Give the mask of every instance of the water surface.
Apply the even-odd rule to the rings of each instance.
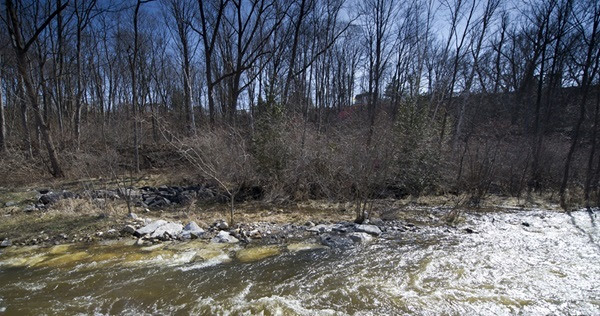
[[[14,248],[6,250],[0,256],[0,314],[13,315],[117,314],[134,315],[152,314],[295,315],[370,315],[393,314],[437,315],[570,314],[600,314],[600,236],[594,215],[582,211],[569,214],[545,211],[466,214],[466,222],[457,228],[439,227],[423,227],[417,231],[385,236],[372,243],[343,250],[300,245],[262,248],[241,251],[243,247],[196,243],[162,245],[146,249],[120,244],[90,246],[78,245],[49,248]],[[470,234],[464,231],[468,227],[477,232]]]

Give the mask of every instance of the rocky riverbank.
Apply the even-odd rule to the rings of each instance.
[[[392,235],[411,230],[419,230],[413,224],[403,224],[396,221],[385,222],[379,219],[373,222],[377,224],[366,223],[360,224],[350,222],[324,223],[316,224],[310,221],[303,225],[289,224],[279,224],[264,222],[238,224],[232,227],[225,221],[214,222],[206,231],[193,221],[186,224],[161,220],[153,220],[146,218],[141,218],[134,214],[130,214],[132,221],[121,230],[122,235],[130,235],[137,238],[136,245],[147,246],[165,241],[177,240],[182,241],[193,239],[204,239],[217,243],[274,244],[303,241],[310,239],[315,239],[324,245],[337,248],[345,247],[355,243],[363,243],[368,242],[382,235]]]
[[[373,210],[370,222],[358,224],[352,222],[355,215],[352,204],[321,201],[290,202],[254,201],[262,196],[258,188],[245,190],[236,204],[235,224],[227,223],[224,219],[228,214],[227,196],[210,185],[191,185],[187,186],[144,186],[136,188],[66,190],[36,189],[20,194],[0,195],[0,247],[32,245],[48,246],[69,243],[91,243],[107,240],[130,240],[137,245],[146,246],[169,241],[203,240],[209,242],[265,245],[307,241],[320,243],[330,247],[345,247],[379,238],[394,238],[404,233],[428,227],[441,227],[445,229],[456,229],[464,233],[476,233],[477,227],[461,227],[461,217],[464,208],[447,206],[449,202],[441,199],[419,200],[383,200],[373,201]],[[518,202],[503,200],[492,206],[491,212],[521,210],[525,207]],[[491,210],[479,209],[474,212],[486,212]]]
[[[311,220],[303,224],[265,222],[241,223],[231,226],[224,220],[215,221],[208,227],[202,228],[194,220],[186,223],[138,216],[131,212],[124,221],[123,227],[119,230],[111,229],[104,231],[97,231],[84,236],[72,235],[63,232],[57,236],[51,237],[41,232],[40,236],[24,242],[13,243],[10,238],[4,238],[1,247],[33,245],[47,246],[68,243],[74,243],[97,242],[103,240],[135,240],[134,244],[138,246],[149,246],[169,241],[176,241],[183,242],[197,239],[215,243],[266,245],[303,242],[320,243],[331,248],[342,248],[361,243],[366,243],[382,236],[389,237],[408,231],[416,231],[420,228],[410,223],[402,223],[398,221],[388,221],[376,220],[371,223],[358,224],[346,221],[314,224]]]

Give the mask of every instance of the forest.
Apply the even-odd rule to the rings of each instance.
[[[114,177],[152,173],[184,172],[190,181],[215,183],[230,196],[294,200],[321,199],[356,201],[426,195],[466,194],[472,206],[489,194],[525,198],[535,194],[547,196],[565,208],[600,206],[600,2],[592,0],[422,0],[406,1],[380,0],[2,0],[0,30],[0,186],[14,186],[60,178]]]

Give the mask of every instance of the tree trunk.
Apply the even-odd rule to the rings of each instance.
[[[291,82],[293,78],[293,74],[295,70],[295,64],[297,56],[297,50],[300,34],[301,27],[302,23],[305,13],[306,0],[301,0],[300,7],[300,11],[297,23],[294,32],[294,36],[291,53],[289,69],[287,77],[285,84],[283,98],[286,104],[288,100],[289,89]]]
[[[28,120],[27,115],[27,105],[23,80],[24,79],[20,78],[16,81],[18,81],[18,98],[20,105],[21,123],[23,131],[23,144],[25,148],[26,158],[28,159],[32,159],[33,155],[31,142],[31,138],[27,120]]]
[[[133,22],[134,28],[134,40],[133,55],[130,61],[130,66],[132,85],[132,127],[133,135],[134,157],[134,166],[135,172],[139,173],[140,169],[139,152],[139,142],[137,117],[138,107],[137,100],[138,102],[137,89],[137,84],[136,67],[138,51],[138,14],[141,4],[141,0],[138,0],[135,9]]]
[[[2,77],[0,72],[0,153],[2,153],[6,152],[7,148],[6,141],[6,124],[5,119],[4,106],[2,102]]]
[[[29,66],[26,57],[26,52],[19,49],[17,49],[17,60],[19,72],[23,80],[26,94],[32,107],[37,126],[41,134],[44,143],[48,152],[49,160],[51,168],[51,172],[54,177],[63,177],[64,174],[60,165],[52,139],[48,127],[45,123],[37,101],[37,96],[30,78],[29,77]]]
[[[581,128],[585,119],[586,113],[586,105],[590,86],[594,78],[593,79],[594,72],[590,75],[592,64],[594,51],[596,47],[596,41],[600,25],[600,16],[596,10],[595,12],[593,25],[589,42],[587,49],[586,59],[583,65],[583,73],[581,83],[581,89],[582,93],[580,102],[579,117],[576,123],[572,140],[567,156],[565,164],[563,176],[559,192],[561,206],[565,209],[567,208],[566,201],[566,190],[569,178],[570,167],[575,150],[579,141],[579,137],[581,132]]]
[[[600,122],[600,92],[597,93],[596,103],[594,113],[594,121],[592,134],[591,139],[591,144],[590,154],[588,158],[586,176],[585,184],[584,189],[584,197],[587,209],[591,207],[590,202],[590,195],[592,187],[592,182],[595,177],[595,173],[593,169],[593,163],[596,156],[596,150],[598,143],[598,134]]]

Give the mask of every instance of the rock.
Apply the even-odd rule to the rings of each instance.
[[[136,220],[139,218],[135,213],[129,213],[128,216],[130,218]]]
[[[109,190],[95,190],[93,191],[87,192],[92,198],[96,198],[113,199],[111,200],[119,199],[120,197],[116,192]]]
[[[160,197],[153,199],[151,203],[146,203],[149,207],[156,208],[160,208],[168,206],[171,204],[170,200],[164,197]]]
[[[155,199],[155,197],[153,196],[149,197],[144,198],[143,203],[145,205],[149,205],[153,203]]]
[[[197,198],[200,200],[210,200],[214,199],[215,196],[213,192],[209,189],[203,189],[197,193]]]
[[[127,234],[135,234],[136,230],[132,225],[127,225],[120,231]]]
[[[122,197],[125,199],[129,199],[130,201],[137,200],[141,199],[142,194],[141,191],[131,188],[119,188],[116,193],[117,195]]]
[[[530,227],[532,225],[528,224],[530,223],[524,222],[521,224],[526,227]]]
[[[183,230],[190,231],[200,231],[204,232],[204,230],[195,222],[193,221],[189,223],[183,228]]]
[[[152,238],[156,238],[164,240],[168,240],[170,236],[170,238],[174,238],[180,235],[184,227],[180,224],[175,223],[171,222],[167,222],[166,224],[162,225],[155,230],[151,235]]]
[[[384,221],[379,218],[375,219],[373,219],[371,220],[371,224],[375,225],[380,227],[385,225]]]
[[[240,241],[236,238],[230,235],[230,233],[225,231],[221,231],[210,241],[217,243],[236,243]]]
[[[17,203],[13,201],[10,201],[5,203],[5,207],[11,207],[16,205]]]
[[[163,220],[157,220],[153,222],[152,222],[141,228],[135,231],[134,235],[138,236],[142,236],[147,234],[151,234],[155,231],[161,226],[167,224],[167,221]]]
[[[335,224],[337,225],[333,225],[332,230],[333,231],[342,233],[346,233],[348,230],[344,225],[340,224]]]
[[[142,238],[138,238],[135,243],[134,245],[139,246],[144,246],[145,240]]]
[[[68,191],[63,191],[61,195],[61,198],[66,199],[72,199],[77,197],[77,195],[72,192]]]
[[[311,221],[307,221],[304,225],[308,227],[314,227],[315,225],[315,223]]]
[[[307,228],[306,230],[311,232],[326,233],[333,231],[334,225],[330,225],[320,224],[315,226]]]
[[[180,236],[183,239],[197,239],[203,236],[204,232],[205,231],[189,231],[183,230]]]
[[[205,231],[200,227],[196,224],[198,223],[192,221],[192,222],[188,223],[183,229],[182,234],[181,232],[181,237],[185,239],[193,239],[198,238],[203,235]]]
[[[36,206],[36,205],[31,204],[26,206],[23,209],[23,211],[27,213],[36,211],[37,210],[39,209]]]
[[[252,238],[253,239],[261,239],[262,237],[262,235],[260,231],[256,229],[249,232],[248,233],[248,237]]]
[[[229,229],[229,226],[227,222],[223,221],[219,222],[216,226],[217,228],[221,230],[225,230]]]
[[[381,234],[381,231],[379,227],[374,225],[362,224],[356,224],[355,227],[354,226],[356,232],[362,232],[377,236]]]
[[[176,195],[169,198],[169,200],[173,203],[185,205],[187,205],[191,203],[193,198],[191,194],[187,193],[180,193]]]
[[[470,228],[466,228],[464,231],[469,234],[477,233],[474,231],[474,230]]]
[[[349,234],[348,235],[348,236],[353,242],[358,243],[364,243],[369,242],[373,240],[373,237],[370,235],[364,232],[354,232]]]
[[[4,239],[0,244],[0,248],[4,248],[12,246],[12,242],[8,239]]]
[[[325,235],[321,235],[320,240],[322,244],[331,248],[333,248],[342,249],[351,247],[353,245],[353,241],[349,238],[345,236],[335,235],[323,234]]]
[[[109,235],[115,235],[117,233],[116,229],[110,229],[108,230],[107,230],[106,234]]]
[[[52,204],[56,202],[61,199],[62,195],[57,193],[49,192],[48,193],[41,196],[39,196],[41,197],[37,200],[41,203],[45,205]]]
[[[97,231],[95,235],[98,237],[101,237],[105,234],[103,232],[99,231],[98,233]]]

